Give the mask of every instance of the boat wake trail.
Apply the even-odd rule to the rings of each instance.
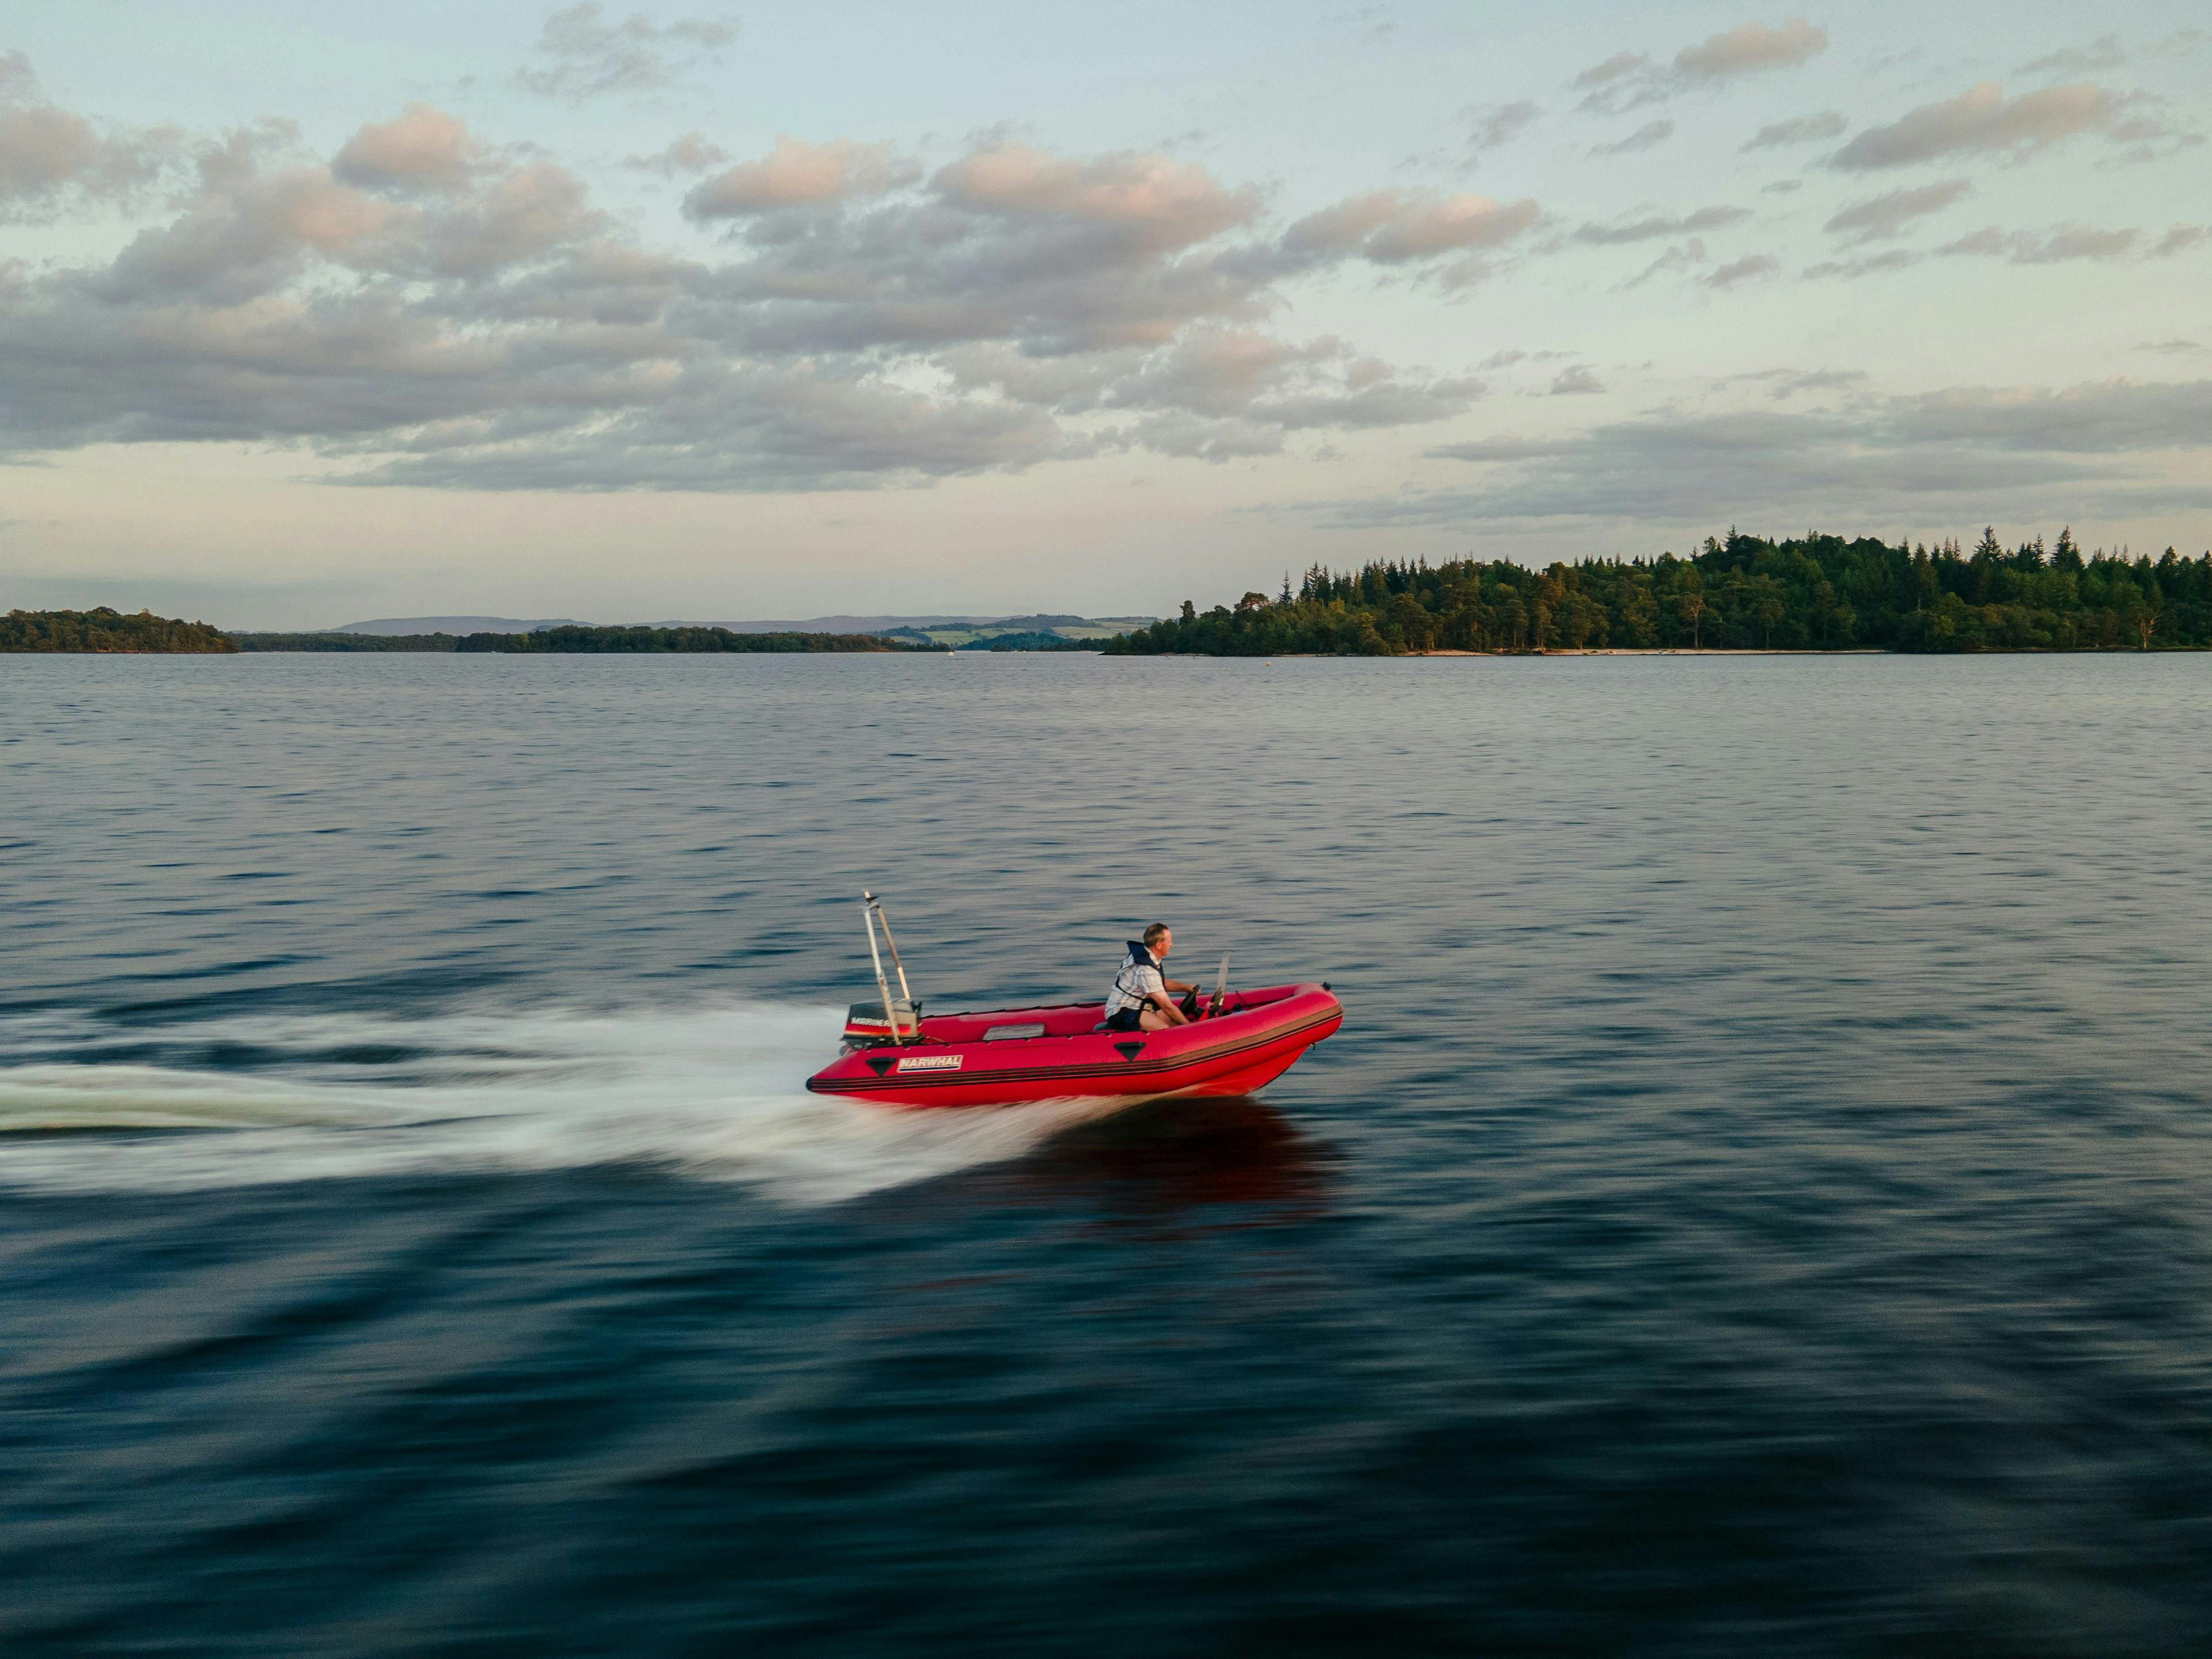
[[[825,1204],[1023,1154],[1060,1129],[1103,1109],[1105,1103],[1063,1102],[1018,1109],[908,1112],[809,1095],[804,1079],[835,1051],[842,1018],[838,1010],[751,1006],[587,1012],[553,1010],[400,1018],[360,1014],[238,1016],[125,1031],[85,1016],[47,1014],[0,1021],[0,1187],[86,1192],[170,1190],[445,1172],[552,1170],[626,1163],[701,1179],[744,1182],[793,1204]]]

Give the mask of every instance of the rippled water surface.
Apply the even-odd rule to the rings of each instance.
[[[0,660],[0,1648],[22,1653],[979,1652],[2197,1653],[2212,1618],[2212,1086],[2206,1082],[2212,659],[2194,657],[1180,662],[968,655],[872,659],[361,657]],[[1346,1028],[1256,1101],[905,1115],[804,1094],[869,975],[856,897],[885,890],[920,989],[938,1009],[1099,994],[1135,927],[1170,920],[1186,962],[1252,983],[1328,977],[1348,1007]]]

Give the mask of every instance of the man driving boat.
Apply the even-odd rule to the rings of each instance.
[[[1190,1024],[1192,1019],[1174,1002],[1173,994],[1196,993],[1198,986],[1166,978],[1162,966],[1173,945],[1172,932],[1165,924],[1154,922],[1145,930],[1141,941],[1130,941],[1127,957],[1116,975],[1105,1005],[1105,1025],[1113,1031],[1160,1030]]]

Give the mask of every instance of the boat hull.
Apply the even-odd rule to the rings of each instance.
[[[1164,1032],[1097,1032],[1103,1005],[1080,1005],[947,1016],[922,1021],[919,1036],[903,1045],[857,1048],[808,1080],[811,1091],[908,1107],[988,1106],[1072,1098],[1144,1098],[1248,1094],[1272,1081],[1341,1025],[1342,1006],[1325,985],[1306,984],[1236,994],[1221,1015]]]

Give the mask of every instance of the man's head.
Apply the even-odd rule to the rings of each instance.
[[[1156,922],[1146,927],[1141,939],[1147,950],[1156,959],[1164,957],[1172,947],[1172,933],[1167,924]]]

